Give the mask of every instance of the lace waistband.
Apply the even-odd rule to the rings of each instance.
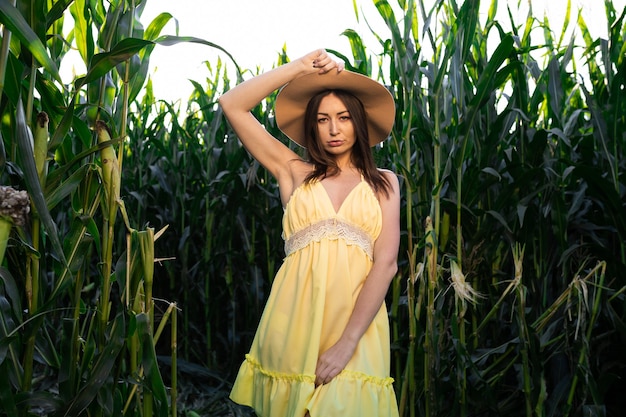
[[[373,257],[373,243],[371,237],[363,230],[356,226],[338,219],[333,218],[317,222],[298,231],[285,240],[285,250],[286,256],[303,248],[313,242],[318,242],[325,238],[333,240],[340,239],[345,240],[348,245],[355,245],[361,248],[368,256],[371,260]]]

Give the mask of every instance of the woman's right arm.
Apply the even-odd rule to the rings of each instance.
[[[276,178],[280,185],[286,185],[293,182],[290,161],[299,158],[296,153],[270,135],[250,111],[274,91],[296,78],[308,74],[317,72],[324,73],[337,68],[341,70],[336,62],[328,56],[325,50],[321,49],[312,52],[296,60],[259,75],[236,86],[221,96],[219,102],[231,126],[244,146],[258,162],[262,165]]]

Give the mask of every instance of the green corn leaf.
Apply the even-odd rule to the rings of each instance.
[[[626,28],[624,24],[626,17],[626,8],[625,6],[620,16],[609,28],[609,40],[612,46],[612,61],[616,63],[618,68],[617,72],[619,73],[623,71],[623,63],[626,56],[626,37],[624,32]],[[615,11],[610,12],[609,7],[614,7],[606,0],[607,8],[607,16]]]
[[[375,5],[380,15],[391,32],[393,48],[398,55],[402,57],[406,55],[405,44],[402,37],[402,33],[398,24],[398,20],[396,19],[392,8],[386,0],[376,0]]]
[[[98,250],[99,255],[100,251],[99,239],[100,235],[93,219],[87,216],[82,216],[75,219],[71,225],[71,229],[65,242],[65,246],[69,264],[70,273],[74,275],[78,273],[79,269],[84,266],[86,259],[86,255],[90,253],[88,249],[91,245],[95,245]],[[63,290],[64,286],[62,286],[56,291]],[[62,278],[68,274],[64,271]],[[60,278],[59,282],[65,281]]]
[[[22,401],[20,401],[20,405],[33,410],[45,410],[51,415],[62,408],[63,408],[63,401],[56,395],[46,391],[35,391],[31,393],[28,393]]]
[[[31,53],[36,60],[48,71],[55,80],[62,82],[56,65],[49,56],[45,46],[37,36],[17,9],[7,0],[0,0],[0,22],[10,30]]]
[[[530,36],[534,27],[533,23],[535,19],[532,8],[532,4],[529,4],[529,9],[527,17],[525,23],[524,28],[524,32],[521,38],[521,46],[524,48],[528,48],[532,45],[531,41]]]
[[[459,12],[458,18],[456,20],[455,25],[457,26],[456,31],[457,36],[461,36],[462,46],[461,50],[463,62],[467,62],[468,57],[470,53],[472,44],[476,35],[476,29],[478,25],[479,11],[479,6],[480,0],[466,0],[463,4]]]
[[[563,41],[564,40],[571,21],[571,0],[567,0],[567,4],[564,19],[563,25],[559,39],[557,47],[557,49],[560,49]]]
[[[548,90],[548,97],[550,104],[551,111],[550,113],[550,117],[554,117],[557,122],[558,120],[558,126],[562,126],[562,117],[561,113],[563,97],[563,89],[561,81],[561,68],[556,57],[553,57],[548,64],[548,80],[547,84]]]
[[[5,167],[7,158],[6,153],[6,151],[3,138],[1,132],[0,133],[0,173],[1,175]]]
[[[149,318],[147,314],[142,313],[137,315],[137,331],[139,334],[142,346],[142,364],[145,374],[145,381],[144,383],[153,395],[157,403],[158,416],[167,417],[168,411],[167,391],[160,372],[150,327]]]
[[[609,149],[610,139],[606,122],[596,102],[584,85],[581,85],[582,90],[586,98],[588,108],[590,109],[593,117],[592,120],[595,126],[594,133],[600,144],[604,155],[604,159],[609,165],[611,178],[615,189],[618,189],[619,185],[615,161]]]
[[[169,13],[161,13],[151,21],[144,33],[144,39],[154,41],[158,38],[162,30],[170,21],[174,17]]]
[[[154,41],[134,38],[125,38],[115,45],[110,51],[97,54],[92,57],[86,75],[75,80],[75,87],[77,91],[84,85],[99,79],[120,64],[130,59],[135,55],[147,48],[154,47],[155,44],[169,46],[186,42],[203,44],[218,49],[227,54],[235,65],[240,77],[241,71],[231,54],[218,45],[199,38],[191,37],[182,37],[166,35],[158,38]]]
[[[187,36],[185,37],[168,35],[164,35],[156,39],[154,42],[160,45],[169,46],[184,42],[202,44],[219,50],[226,54],[235,66],[237,73],[238,79],[242,78],[241,77],[241,69],[238,64],[234,58],[227,50],[220,46],[216,44],[197,37],[191,37]]]
[[[0,403],[1,407],[8,416],[18,416],[19,414],[15,400],[14,387],[12,386],[10,378],[8,376],[10,373],[9,366],[9,362],[0,362],[0,372],[3,376],[0,380]]]
[[[63,116],[60,122],[52,134],[49,143],[48,148],[50,152],[54,152],[57,148],[63,141],[72,126],[72,123],[75,117],[74,113],[76,100],[78,97],[78,95],[74,95]]]
[[[488,12],[487,18],[487,22],[493,22],[495,19],[497,12],[498,0],[491,0],[491,1]]]
[[[8,58],[6,62],[6,72],[2,92],[13,105],[17,105],[17,102],[23,88],[23,75],[26,67],[22,61],[12,54],[8,54]]]
[[[6,269],[0,266],[0,279],[3,285],[4,294],[8,299],[12,308],[13,314],[16,317],[21,317],[22,313],[21,298],[19,292],[19,288],[15,280],[10,272]]]
[[[62,339],[60,343],[60,348],[62,353],[58,379],[59,383],[59,395],[63,398],[68,399],[73,398],[76,394],[76,386],[77,374],[80,368],[75,365],[81,361],[78,355],[78,346],[74,341],[78,338],[79,321],[72,318],[65,318],[62,323],[62,328],[63,334],[67,336]]]
[[[543,28],[544,36],[546,47],[549,51],[554,51],[556,48],[552,34],[552,30],[550,26],[548,17],[544,15]]]
[[[71,195],[81,184],[85,179],[91,168],[89,165],[83,165],[71,173],[69,177],[53,189],[46,191],[46,203],[50,210],[56,207],[60,203]]]
[[[448,71],[450,60],[455,51],[456,35],[453,30],[448,30],[445,40],[441,48],[443,51],[443,56],[441,56],[435,75],[435,79],[432,85],[433,96],[439,97],[444,80],[449,73]]]
[[[84,85],[99,79],[112,70],[121,63],[127,60],[149,45],[153,45],[151,41],[134,38],[127,38],[122,40],[109,51],[93,55],[88,67],[87,74],[83,77],[78,78],[75,82],[75,87],[77,91]]]
[[[7,358],[7,354],[11,348],[10,344],[18,339],[17,335],[13,333],[16,327],[15,319],[12,314],[11,306],[6,297],[0,295],[0,364],[4,363]],[[19,367],[20,365],[16,363],[12,365]],[[15,355],[11,355],[14,360]]]
[[[88,373],[89,377],[78,394],[69,404],[62,414],[67,417],[78,416],[95,400],[98,393],[106,384],[117,384],[117,381],[113,381],[111,373],[118,361],[118,356],[124,344],[125,337],[125,328],[123,315],[119,314],[111,325],[109,339],[104,348],[96,357],[96,361],[92,368]]]
[[[50,109],[50,114],[51,119],[55,119],[55,114],[59,115],[64,113],[66,105],[64,94],[57,86],[54,82],[47,78],[41,77],[36,77],[36,89],[41,98],[41,106],[46,109]]]
[[[582,14],[582,10],[580,10],[578,16],[577,22],[583,36],[583,38],[587,47],[589,47],[594,43],[593,38],[584,19]]]
[[[129,80],[130,87],[129,102],[131,102],[135,100],[141,91],[143,91],[148,75],[150,61],[148,56],[142,60],[141,55],[135,55],[125,64],[130,66],[131,76]],[[149,47],[142,49],[142,51],[147,51]],[[121,100],[117,102],[121,105]]]
[[[495,218],[501,225],[505,227],[506,231],[510,233],[511,234],[513,234],[513,232],[509,226],[505,218],[499,213],[493,210],[489,210],[485,212],[487,213]]]
[[[84,62],[87,63],[94,54],[94,47],[93,36],[91,33],[91,27],[93,23],[88,10],[89,10],[85,2],[78,2],[74,1],[70,7],[70,9],[74,22],[73,34],[77,48]]]
[[[38,357],[38,361],[48,367],[54,369],[58,369],[60,365],[60,353],[63,354],[57,349],[56,342],[52,340],[51,333],[56,334],[58,329],[54,329],[41,325],[37,327],[40,329],[40,337],[38,337],[35,347]]]
[[[142,90],[149,70],[150,56],[156,44],[154,43],[138,51],[139,67],[136,71],[133,71],[131,81],[130,80],[131,90],[129,96],[129,101],[133,101]],[[163,29],[174,17],[168,13],[161,13],[150,23],[143,35],[144,40],[153,41],[157,39]]]
[[[67,9],[75,0],[56,0],[48,12],[46,19],[46,28],[49,28],[57,21],[62,18]]]
[[[415,5],[415,0],[409,0],[407,8],[408,13],[405,16],[405,28],[404,37],[407,39],[412,39],[415,43],[415,47],[419,49],[419,21],[417,17],[417,11]]]
[[[610,31],[610,28],[615,26],[616,19],[615,21],[616,12],[615,8],[613,4],[613,0],[604,0],[605,12],[605,14],[607,18],[607,25]]]
[[[359,11],[357,6],[357,2],[356,0],[352,0],[353,9],[357,23],[359,20]]]
[[[371,75],[371,66],[361,37],[356,31],[352,30],[347,30],[342,33],[342,35],[348,38],[351,46],[351,50],[357,66],[356,68],[353,67],[348,69],[350,69],[365,75]]]
[[[513,39],[511,35],[507,35],[500,43],[494,52],[486,67],[481,74],[476,87],[476,92],[471,101],[467,112],[464,116],[460,131],[467,137],[466,133],[470,130],[473,125],[475,118],[483,104],[494,91],[495,88],[500,86],[519,67],[515,64],[507,66],[500,71],[499,70],[501,66],[514,50],[513,43]]]

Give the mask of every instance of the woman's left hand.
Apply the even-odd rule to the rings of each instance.
[[[316,375],[315,384],[317,386],[328,383],[343,370],[353,355],[356,348],[356,344],[348,341],[340,340],[338,342],[322,354],[318,359],[315,374]]]

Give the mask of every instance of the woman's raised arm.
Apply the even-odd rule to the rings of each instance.
[[[321,49],[312,52],[296,60],[259,75],[238,85],[221,96],[219,102],[230,124],[242,143],[255,159],[267,169],[277,180],[280,186],[293,187],[293,177],[290,162],[299,158],[296,153],[268,133],[250,111],[264,99],[276,90],[294,79],[307,74],[318,72],[323,73],[336,69],[340,71],[344,68],[330,57],[325,50]]]

